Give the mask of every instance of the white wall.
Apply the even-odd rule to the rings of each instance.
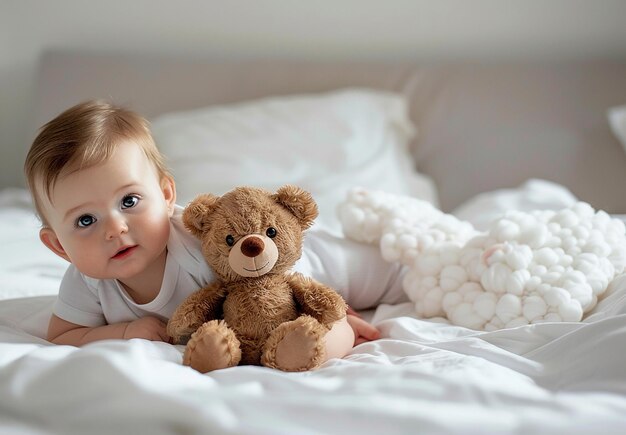
[[[46,49],[92,50],[207,57],[213,55],[337,58],[471,59],[617,57],[626,58],[626,1],[622,0],[306,0],[117,0],[101,1],[73,0],[0,0],[0,187],[22,185],[22,164],[28,146],[35,134],[30,116],[38,57]]]

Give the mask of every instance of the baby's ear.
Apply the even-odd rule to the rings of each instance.
[[[188,230],[197,237],[200,238],[209,227],[209,218],[217,206],[219,198],[218,196],[211,194],[201,194],[195,198],[192,202],[187,205],[183,212],[183,223]]]
[[[161,187],[164,198],[168,206],[168,211],[171,218],[173,214],[176,201],[176,191],[175,182],[173,178],[169,176],[164,176],[161,180]]]
[[[55,232],[50,228],[45,227],[40,230],[40,239],[45,246],[57,255],[62,258],[69,262],[72,262],[58,239]]]
[[[290,185],[285,185],[277,190],[277,192],[271,196],[275,201],[283,206],[297,218],[303,230],[308,228],[311,226],[318,215],[318,210],[317,205],[310,193],[296,186]]]

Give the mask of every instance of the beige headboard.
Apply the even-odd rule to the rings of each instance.
[[[602,61],[596,60],[563,63],[434,64],[380,62],[374,63],[339,61],[249,60],[183,59],[50,52],[42,56],[33,130],[70,105],[89,98],[109,98],[151,117],[165,112],[240,101],[274,95],[323,91],[352,86],[364,86],[401,92],[409,98],[412,118],[419,131],[412,148],[418,169],[433,178],[439,190],[442,208],[449,211],[474,194],[503,187],[513,187],[532,177],[552,180],[568,186],[578,197],[610,212],[626,214],[626,152],[612,135],[607,122],[606,111],[609,107],[626,104],[626,61]]]

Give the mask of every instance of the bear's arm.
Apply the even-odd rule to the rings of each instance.
[[[320,283],[297,272],[287,276],[288,283],[292,290],[295,299],[302,313],[309,315],[317,319],[321,323],[330,328],[332,324],[346,316],[347,305],[341,296],[331,288]]]
[[[220,283],[214,283],[197,291],[186,298],[177,308],[167,324],[167,332],[172,338],[174,344],[184,344],[195,331],[204,323],[212,319],[221,318],[222,312],[222,307],[225,297],[225,290]]]

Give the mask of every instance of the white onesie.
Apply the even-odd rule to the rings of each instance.
[[[182,208],[177,206],[171,221],[171,229],[167,247],[168,251],[163,282],[157,297],[147,304],[136,304],[116,279],[94,279],[86,276],[70,265],[63,278],[53,311],[58,317],[76,324],[93,327],[114,323],[132,321],[148,315],[167,321],[180,303],[192,293],[210,283],[214,275],[203,258],[199,240],[186,231],[182,222]],[[377,248],[334,236],[320,227],[315,226],[305,233],[302,258],[294,265],[294,270],[309,276],[336,289],[353,308],[359,310],[373,307],[381,303],[395,303],[408,300],[400,285],[403,272],[401,266],[383,261]]]

